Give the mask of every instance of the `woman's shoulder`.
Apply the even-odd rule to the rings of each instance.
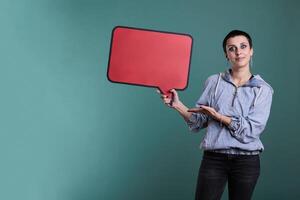
[[[209,76],[206,80],[207,83],[211,82],[215,83],[213,82],[217,82],[218,78],[220,77],[220,73],[216,74],[213,74]]]
[[[217,83],[218,78],[218,74],[212,74],[214,75],[210,75],[206,80],[204,86],[205,84],[205,88],[207,88],[211,87]]]
[[[257,81],[257,85],[258,83],[259,87],[264,88],[264,90],[269,90],[272,94],[274,91],[271,85],[258,74],[256,75],[254,75],[255,81]]]

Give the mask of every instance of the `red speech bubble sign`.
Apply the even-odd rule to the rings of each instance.
[[[189,70],[191,57],[192,45],[193,40],[191,36],[186,34],[173,33],[143,29],[118,26],[113,29],[112,36],[108,72],[108,79],[113,82],[130,84],[151,87],[156,87],[165,94],[170,95],[170,89],[177,89],[182,90],[186,88],[188,83]]]

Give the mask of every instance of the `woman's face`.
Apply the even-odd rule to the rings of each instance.
[[[253,54],[253,49],[251,48],[247,38],[244,36],[236,36],[228,39],[226,45],[226,56],[234,69],[235,68],[249,67],[249,65],[250,59]]]

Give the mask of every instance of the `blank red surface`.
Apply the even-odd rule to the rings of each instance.
[[[192,42],[192,38],[188,35],[162,32],[124,27],[116,27],[113,32],[108,72],[108,79],[114,82],[133,84],[145,86],[159,87],[164,93],[173,88],[178,89],[183,89],[187,86],[188,80]]]

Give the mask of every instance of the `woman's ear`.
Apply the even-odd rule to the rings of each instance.
[[[253,56],[254,52],[253,48],[251,48],[250,53],[251,56]]]
[[[226,53],[224,54],[226,59],[229,60]]]

